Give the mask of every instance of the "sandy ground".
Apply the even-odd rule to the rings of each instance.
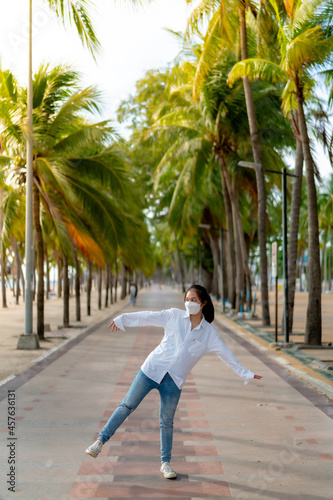
[[[121,301],[119,297],[117,302],[107,308],[104,307],[105,298],[103,293],[102,310],[98,310],[98,296],[97,291],[93,291],[91,299],[91,315],[87,317],[86,293],[81,294],[81,322],[75,322],[75,297],[70,297],[70,324],[75,326],[75,328],[65,329],[58,329],[58,325],[62,325],[63,315],[63,300],[53,296],[45,302],[45,325],[50,324],[50,331],[45,332],[45,340],[40,341],[40,349],[36,350],[18,350],[17,347],[19,337],[24,331],[24,324],[25,310],[22,298],[19,305],[15,305],[15,301],[10,295],[8,291],[7,299],[8,307],[0,309],[0,355],[1,359],[0,368],[0,381],[12,375],[16,375],[29,366],[31,362],[43,355],[47,352],[75,335],[87,326],[98,322],[113,312],[118,310],[128,303],[128,297]],[[36,306],[35,302],[33,307],[34,319],[34,332],[36,329]],[[118,288],[118,298],[121,292]]]

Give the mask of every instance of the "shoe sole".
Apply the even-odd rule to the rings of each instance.
[[[91,451],[92,450],[86,449],[86,454],[88,454],[94,458],[97,458],[98,455]]]
[[[164,474],[162,471],[160,471],[164,478],[167,479],[175,479],[177,478],[177,474],[176,473],[173,475],[169,475],[169,476]]]

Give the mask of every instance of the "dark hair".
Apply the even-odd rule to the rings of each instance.
[[[206,305],[204,306],[202,311],[206,321],[210,323],[214,320],[214,307],[211,298],[206,289],[202,286],[198,284],[192,284],[188,289],[185,294],[184,299],[185,301],[186,295],[190,290],[194,290],[197,294],[201,302],[201,303],[206,302]]]

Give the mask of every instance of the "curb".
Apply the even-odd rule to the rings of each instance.
[[[267,350],[274,355],[275,360],[281,364],[291,372],[318,391],[333,399],[333,382],[314,369],[316,368],[323,371],[326,367],[325,363],[317,363],[318,360],[314,360],[315,364],[311,367],[284,350],[277,350],[273,347],[271,347],[269,342],[262,338],[251,332],[252,326],[247,324],[241,325],[237,322],[227,317],[215,309],[215,311],[221,321],[225,323],[232,331],[240,336],[245,337],[258,348],[262,350]],[[332,369],[329,369],[330,373],[332,373]],[[301,349],[297,349],[298,353]]]
[[[109,311],[104,317],[95,323],[93,323],[69,339],[65,340],[60,344],[51,349],[46,353],[30,362],[30,366],[24,369],[20,372],[14,375],[11,375],[0,381],[0,392],[2,392],[8,388],[15,387],[15,389],[19,388],[53,362],[59,358],[83,339],[92,333],[111,317],[115,317],[128,305],[127,301],[126,304],[123,304],[118,308],[113,311]],[[5,395],[0,395],[0,402],[4,399]]]

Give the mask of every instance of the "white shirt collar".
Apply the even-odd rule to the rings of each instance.
[[[191,331],[198,329],[202,326],[203,328],[204,324],[203,326],[203,321],[205,321],[204,315],[202,314],[201,322]],[[190,318],[190,314],[185,310],[183,316],[185,318]]]

